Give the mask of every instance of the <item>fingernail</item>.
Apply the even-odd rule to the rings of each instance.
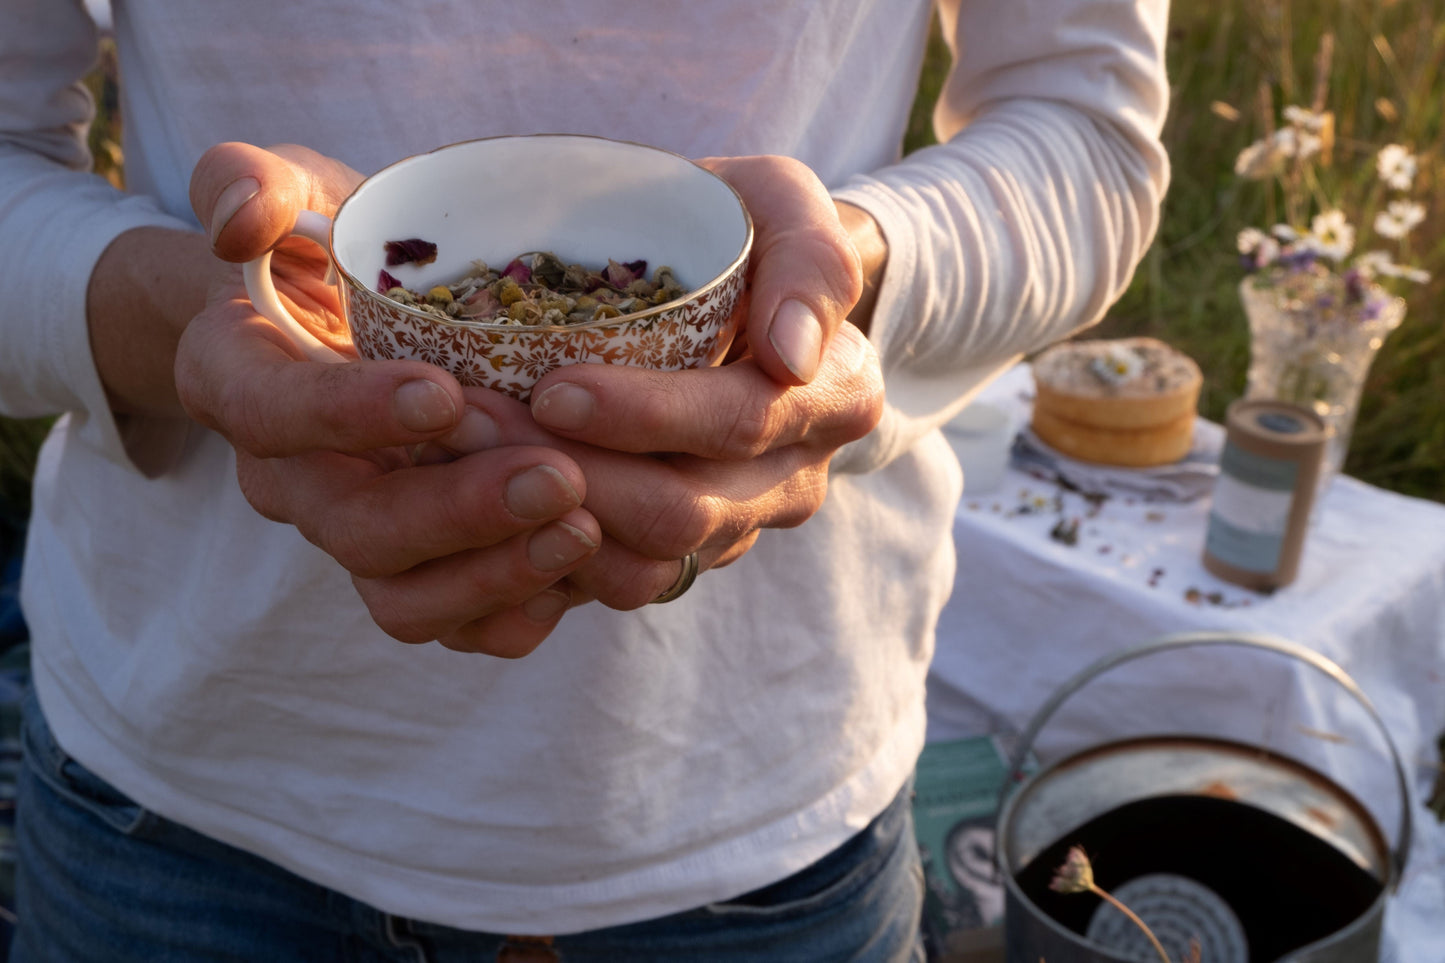
[[[536,569],[546,572],[555,571],[586,557],[598,547],[586,534],[574,527],[562,522],[555,522],[540,529],[530,537],[527,547],[528,559]]]
[[[822,331],[820,323],[806,304],[797,300],[788,300],[781,305],[775,315],[769,331],[769,340],[785,365],[803,383],[810,382],[816,374],[819,363],[822,340]]]
[[[570,594],[554,588],[549,588],[523,602],[521,607],[528,618],[536,622],[550,622],[567,609],[571,601]]]
[[[408,430],[418,432],[431,432],[457,424],[457,413],[450,395],[440,386],[430,381],[419,379],[403,383],[396,390],[393,397],[393,410],[398,422]]]
[[[585,428],[592,418],[595,408],[595,402],[590,392],[576,384],[563,382],[552,386],[533,398],[532,409],[534,419],[543,426],[564,430],[579,430]]]
[[[513,515],[525,519],[544,519],[554,517],[579,505],[582,501],[577,492],[562,474],[551,466],[539,465],[519,473],[509,480],[504,491],[504,504]]]
[[[479,409],[468,406],[456,428],[437,441],[456,454],[467,454],[496,448],[500,442],[500,431],[495,421],[488,415]]]
[[[255,178],[243,177],[233,182],[224,189],[214,206],[210,223],[209,239],[213,247],[221,233],[243,206],[260,192],[260,184]]]

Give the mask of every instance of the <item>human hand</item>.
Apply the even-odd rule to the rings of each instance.
[[[729,182],[742,197],[754,220],[755,234],[751,260],[746,316],[733,356],[749,351],[764,371],[781,384],[796,385],[811,382],[833,332],[844,322],[864,291],[865,266],[838,209],[815,174],[799,161],[777,156],[705,158],[697,162]]]
[[[527,426],[509,414],[511,402],[492,393],[467,390],[467,403],[490,417],[507,420],[524,432],[507,443],[556,445],[580,465],[589,482],[584,507],[598,519],[606,536],[598,553],[568,577],[578,594],[624,610],[648,604],[678,578],[679,559],[697,550],[704,568],[725,565],[744,555],[764,528],[798,526],[819,509],[826,494],[829,461],[839,447],[871,431],[881,414],[883,386],[878,359],[863,333],[844,321],[860,292],[860,263],[831,199],[808,168],[784,158],[762,157],[704,161],[738,188],[754,217],[756,233],[740,351],[722,367],[666,373],[612,365],[575,365],[554,370],[539,381],[531,394],[531,412],[540,428]]]
[[[385,632],[405,642],[439,641],[450,648],[516,657],[543,642],[572,601],[571,586],[561,579],[596,550],[602,535],[596,519],[581,506],[588,489],[579,465],[554,447],[496,446],[496,426],[528,421],[525,411],[500,406],[492,424],[468,418],[461,386],[443,370],[415,361],[352,361],[335,365],[308,361],[289,338],[257,314],[246,296],[239,267],[213,288],[207,308],[187,326],[177,350],[176,387],[191,417],[224,436],[236,450],[238,481],[249,503],[266,518],[292,525],[349,571],[370,615]],[[330,214],[361,178],[344,165],[299,147],[280,147],[271,152],[239,143],[208,150],[192,175],[191,201],[220,258],[243,263],[274,246],[273,275],[293,314],[325,343],[353,357],[334,288],[324,281],[326,257],[314,244],[288,235],[301,208]],[[417,445],[441,440],[454,450],[482,452],[442,463],[417,465],[409,455]]]

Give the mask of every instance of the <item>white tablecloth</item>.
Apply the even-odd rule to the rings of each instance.
[[[942,616],[929,688],[929,740],[1021,730],[1063,682],[1109,654],[1176,633],[1207,630],[1264,633],[1305,645],[1341,665],[1379,710],[1410,775],[1414,839],[1402,883],[1388,910],[1384,961],[1440,963],[1445,960],[1445,831],[1423,803],[1440,769],[1436,741],[1445,727],[1445,505],[1399,496],[1341,476],[1330,488],[1307,538],[1300,574],[1294,584],[1268,595],[1234,586],[1207,573],[1201,561],[1210,498],[1178,503],[1116,492],[1106,499],[1087,498],[1045,473],[1014,464],[991,493],[964,493],[954,522],[958,569],[953,598]],[[1340,686],[1309,666],[1276,653],[1226,645],[1155,653],[1102,674],[1066,702],[1034,746],[1042,763],[1077,749],[1147,732],[1174,731],[1231,738],[1285,752],[1326,773],[1366,804],[1390,839],[1398,839],[1401,802],[1387,745],[1368,716]],[[989,387],[980,399],[1012,409],[1019,425],[1026,425],[1033,382],[1022,365]],[[1197,428],[1201,447],[1217,449],[1223,430],[1202,420]]]

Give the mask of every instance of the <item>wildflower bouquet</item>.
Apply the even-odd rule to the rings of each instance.
[[[1267,230],[1249,226],[1237,234],[1237,248],[1247,275],[1239,289],[1251,331],[1251,357],[1246,397],[1289,401],[1317,412],[1331,436],[1321,477],[1324,486],[1342,466],[1368,369],[1387,335],[1403,321],[1406,303],[1396,292],[1402,285],[1429,281],[1429,273],[1409,264],[1409,236],[1425,219],[1426,207],[1409,196],[1416,185],[1419,160],[1407,146],[1393,143],[1377,148],[1337,144],[1334,115],[1324,105],[1334,41],[1326,35],[1316,61],[1316,82],[1312,106],[1289,105],[1275,119],[1267,87],[1261,89],[1261,111],[1266,123],[1265,135],[1240,152],[1233,170],[1245,180],[1274,182],[1270,210],[1277,210],[1282,199],[1282,218]],[[1342,170],[1335,152],[1369,158],[1370,169]],[[1369,221],[1358,227],[1356,217]]]
[[[1236,240],[1243,267],[1256,277],[1255,287],[1279,288],[1281,295],[1327,312],[1335,308],[1359,320],[1376,317],[1383,311],[1390,297],[1379,281],[1396,279],[1422,284],[1431,280],[1428,271],[1401,263],[1395,252],[1376,246],[1348,260],[1356,245],[1357,230],[1343,209],[1331,205],[1313,214],[1307,227],[1281,221],[1267,232],[1252,226],[1240,231]],[[1306,169],[1321,147],[1323,138],[1313,131],[1328,129],[1329,115],[1291,106],[1283,113],[1290,125],[1278,128],[1267,140],[1257,141],[1240,154],[1235,173],[1248,177],[1285,163]],[[1425,220],[1425,205],[1406,197],[1395,197],[1373,218],[1373,236],[1403,252],[1408,250],[1408,234]],[[1408,191],[1413,181],[1418,159],[1402,145],[1390,144],[1379,150],[1375,161],[1380,183],[1393,191]]]
[[[1264,136],[1241,151],[1234,165],[1234,174],[1249,181],[1274,181],[1283,199],[1284,219],[1266,231],[1252,225],[1237,233],[1237,245],[1243,266],[1257,290],[1272,290],[1274,298],[1313,311],[1316,322],[1372,320],[1387,312],[1392,300],[1390,292],[1402,282],[1426,283],[1430,273],[1409,264],[1409,234],[1425,220],[1426,206],[1410,197],[1418,170],[1418,157],[1405,145],[1391,143],[1370,154],[1376,176],[1372,181],[1350,171],[1330,179],[1337,149],[1334,116],[1324,105],[1333,40],[1326,35],[1317,59],[1314,103],[1309,107],[1289,105],[1274,119],[1267,88],[1261,91],[1261,105],[1267,129]],[[1346,207],[1339,184],[1360,189],[1355,215],[1376,209],[1368,229],[1359,229]],[[1368,248],[1353,257],[1358,246]]]

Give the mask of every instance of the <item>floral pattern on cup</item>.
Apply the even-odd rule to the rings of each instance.
[[[450,372],[463,385],[497,390],[525,402],[537,380],[555,368],[576,363],[622,364],[667,371],[716,365],[725,357],[736,332],[732,314],[745,285],[745,262],[716,284],[695,293],[682,303],[604,321],[557,327],[487,324],[450,321],[412,310],[355,286],[347,287],[347,315],[355,348],[362,357],[374,360],[411,359],[433,364]]]

